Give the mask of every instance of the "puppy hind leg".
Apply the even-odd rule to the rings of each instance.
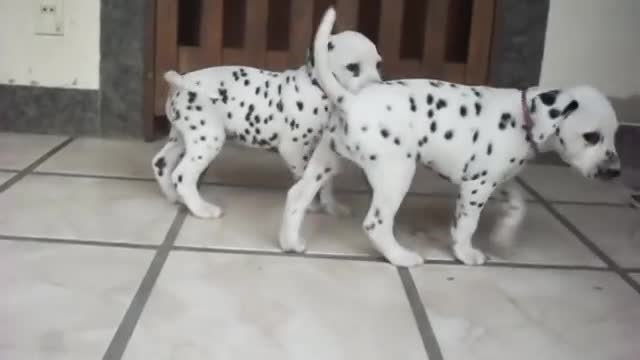
[[[305,241],[300,235],[300,230],[304,216],[306,210],[322,186],[334,176],[339,162],[337,155],[330,150],[329,140],[326,136],[321,141],[311,158],[301,179],[288,190],[279,237],[280,246],[285,251],[304,252],[306,245]]]
[[[172,127],[167,142],[164,146],[153,158],[151,163],[154,175],[159,185],[161,190],[168,200],[173,203],[179,201],[179,196],[172,181],[171,176],[178,163],[183,155],[185,150],[184,143],[181,136],[176,129]]]
[[[220,218],[223,214],[222,209],[216,205],[206,202],[201,196],[198,189],[197,184],[199,177],[209,164],[218,154],[221,150],[225,136],[224,130],[220,129],[209,129],[200,133],[193,133],[185,135],[185,139],[186,152],[184,157],[172,174],[172,180],[178,193],[182,198],[185,204],[194,215],[201,218]]]
[[[329,178],[320,190],[319,196],[319,200],[322,207],[328,214],[339,217],[344,217],[349,216],[351,212],[349,207],[339,202],[335,197],[333,185],[333,178]],[[338,172],[336,170],[336,175]]]
[[[393,233],[394,218],[409,188],[415,172],[415,163],[411,161],[380,163],[364,170],[373,189],[373,198],[368,212],[363,223],[363,227],[376,249],[391,263],[396,266],[409,267],[416,266],[423,263],[422,257],[418,254],[401,246],[397,241]],[[394,176],[387,176],[390,172]]]
[[[300,181],[303,176],[308,161],[308,157],[310,152],[307,146],[300,142],[294,142],[290,139],[285,139],[280,145],[278,150],[292,174],[295,182]],[[306,210],[312,213],[318,213],[322,212],[323,208],[318,194],[316,194]]]

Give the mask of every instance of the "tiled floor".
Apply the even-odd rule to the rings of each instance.
[[[360,228],[369,200],[366,182],[359,170],[350,165],[338,181],[339,198],[353,208],[353,216],[339,219],[310,213],[302,229],[310,245],[308,254],[291,256],[280,252],[276,238],[286,191],[292,180],[277,155],[228,147],[204,178],[203,194],[226,208],[224,219],[207,221],[195,219],[164,200],[152,179],[150,159],[161,143],[87,139],[76,139],[58,149],[64,137],[0,134],[0,359],[462,359],[580,359],[635,360],[640,352],[640,212],[627,206],[627,194],[620,186],[586,181],[567,168],[533,164],[522,174],[522,187],[528,191],[529,209],[518,239],[510,247],[498,246],[490,241],[490,230],[499,213],[492,202],[484,213],[474,242],[491,256],[488,266],[468,268],[453,261],[448,246],[448,224],[456,190],[438,177],[421,170],[396,220],[399,241],[424,255],[428,264],[411,270],[395,268],[380,259]]]

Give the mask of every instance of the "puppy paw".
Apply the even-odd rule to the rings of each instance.
[[[467,265],[483,265],[486,261],[486,256],[480,251],[469,246],[454,245],[453,250],[455,255],[458,260]]]
[[[414,267],[423,264],[424,262],[423,258],[419,254],[402,248],[387,255],[386,257],[389,262],[395,266],[402,267]]]
[[[302,253],[306,251],[306,241],[302,238],[289,235],[280,235],[280,246],[283,251],[286,252]]]
[[[347,217],[351,215],[351,209],[347,206],[338,202],[332,202],[334,203],[326,204],[325,207],[325,211],[330,215],[337,217]]]
[[[193,215],[199,218],[206,219],[217,219],[222,217],[224,213],[222,209],[214,204],[204,203],[197,207],[196,208],[190,209]]]

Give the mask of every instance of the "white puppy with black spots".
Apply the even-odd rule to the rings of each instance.
[[[227,139],[243,145],[279,152],[296,179],[302,175],[310,156],[321,136],[333,107],[316,80],[313,56],[309,56],[307,64],[295,70],[272,72],[244,66],[219,66],[192,72],[181,76],[172,70],[164,76],[171,86],[166,105],[166,114],[171,123],[171,130],[168,142],[152,160],[155,176],[163,192],[170,201],[182,201],[195,216],[202,218],[219,218],[222,214],[221,208],[204,200],[199,193],[196,185],[198,178],[220,151]],[[328,43],[330,70],[346,90],[356,92],[369,83],[381,81],[379,70],[381,58],[374,44],[362,34],[350,30],[332,36]],[[341,214],[349,211],[334,200],[331,183],[326,183],[320,194],[321,205],[328,213]]]
[[[335,11],[331,8],[325,15],[316,35],[314,48],[320,82],[331,100],[338,106],[301,179],[289,190],[280,233],[280,246],[287,251],[305,251],[305,242],[299,234],[305,208],[322,185],[338,171],[340,156],[352,160],[364,170],[373,190],[373,198],[363,226],[374,246],[392,263],[399,266],[412,266],[424,263],[420,255],[399,245],[393,234],[394,217],[411,184],[417,163],[432,169],[459,186],[459,195],[451,229],[453,251],[456,257],[465,264],[483,264],[486,256],[470,245],[481,211],[496,188],[505,184],[507,213],[497,234],[504,236],[512,235],[524,213],[524,202],[518,188],[510,181],[537,152],[555,151],[569,164],[587,177],[614,177],[620,174],[620,165],[613,143],[618,121],[607,98],[591,87],[577,87],[560,90],[530,89],[526,91],[485,87],[472,87],[439,81],[418,79],[386,82],[367,86],[357,94],[353,94],[336,82],[328,65],[326,45],[335,20]]]

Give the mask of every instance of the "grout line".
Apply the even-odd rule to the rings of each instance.
[[[16,170],[0,168],[0,173],[3,173],[14,174],[20,171]]]
[[[541,204],[580,241],[607,265],[610,269],[616,273],[630,286],[638,293],[640,294],[640,284],[636,283],[621,267],[591,240],[583,233],[570,221],[563,215],[541,195],[536,190],[523,180],[517,176],[518,183],[528,191],[533,196],[540,201]]]
[[[32,171],[32,175],[47,176],[54,176],[76,178],[84,178],[146,182],[155,182],[154,178],[111,175],[85,174],[69,173],[50,171]],[[201,185],[238,189],[247,189],[271,191],[286,191],[287,187],[256,185],[248,185],[213,182],[202,182]],[[605,202],[573,201],[559,200],[549,200],[550,203],[561,205],[588,206],[596,206],[622,208],[626,208],[631,205],[623,203]],[[407,196],[434,198],[448,198],[453,199],[456,194],[443,192],[425,193],[410,191]],[[337,194],[354,195],[366,195],[370,194],[371,190],[367,189],[336,189]],[[534,199],[526,199],[526,203],[539,203],[539,201]],[[5,172],[14,173],[17,171],[6,170],[0,169],[0,172]]]
[[[640,273],[640,268],[628,268],[624,269],[626,272],[631,273]]]
[[[122,242],[114,242],[100,241],[54,238],[35,237],[23,236],[4,235],[0,234],[0,240],[9,241],[20,241],[42,243],[47,243],[69,245],[81,245],[85,246],[108,247],[133,249],[157,249],[159,245],[141,244]]]
[[[428,359],[429,360],[443,360],[443,356],[432,326],[425,308],[423,304],[410,271],[406,268],[399,267],[397,269],[414,316]]]
[[[186,245],[175,245],[170,249],[176,251],[210,253],[265,256],[288,257],[316,259],[326,259],[350,261],[381,262],[386,264],[386,260],[381,256],[357,255],[318,253],[288,253],[277,250],[260,250],[238,249],[192,246]],[[19,241],[68,245],[74,245],[136,249],[156,250],[162,245],[132,243],[128,242],[115,242],[56,238],[19,236],[0,234],[0,241]],[[484,266],[491,267],[560,270],[603,271],[611,271],[611,269],[604,267],[581,265],[561,265],[503,262],[497,262],[489,260]],[[455,260],[433,259],[426,259],[424,265],[467,266]],[[640,268],[627,268],[623,271],[630,272],[640,272]]]
[[[187,215],[187,211],[184,207],[180,207],[167,233],[163,242],[157,250],[151,263],[135,294],[104,355],[102,360],[116,360],[121,359],[138,322],[138,321],[156,283],[167,258]]]
[[[20,171],[4,183],[0,185],[0,193],[5,191],[12,186],[21,180],[44,162],[70,143],[75,139],[72,137],[70,137],[65,140],[41,156],[33,162],[28,166]]]
[[[264,256],[287,257],[300,258],[321,259],[373,262],[386,262],[385,258],[363,255],[346,255],[334,254],[312,253],[304,253],[282,252],[278,250],[249,250],[220,248],[214,248],[190,246],[173,246],[172,250],[176,251],[197,252],[242,255],[257,255]]]

